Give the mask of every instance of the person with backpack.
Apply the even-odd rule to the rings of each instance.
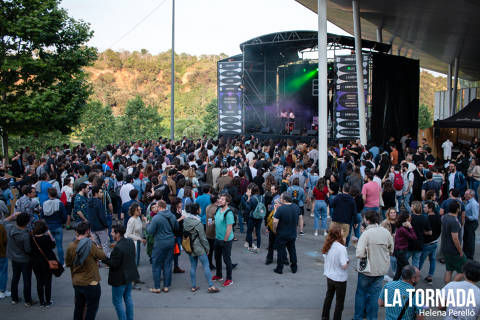
[[[199,259],[202,264],[205,276],[209,286],[207,292],[210,293],[218,293],[220,290],[213,285],[212,277],[207,254],[210,250],[209,243],[199,216],[200,212],[200,206],[197,204],[190,204],[187,208],[187,216],[184,221],[183,242],[186,238],[192,251],[188,252],[184,248],[189,257],[191,265],[190,271],[191,285],[191,291],[195,292],[200,289],[196,284],[196,271]]]
[[[287,192],[292,196],[292,201],[299,206],[300,210],[300,215],[298,220],[299,226],[299,235],[303,236],[305,234],[303,230],[304,226],[304,218],[303,220],[304,211],[305,193],[303,188],[299,185],[300,181],[301,180],[297,177],[292,180],[292,184],[289,188],[288,186]]]
[[[47,224],[51,234],[55,240],[56,245],[57,249],[58,258],[61,265],[64,265],[64,261],[63,238],[63,225],[67,219],[67,215],[65,207],[61,201],[57,197],[57,190],[54,188],[49,188],[48,193],[49,199],[43,203],[43,211],[41,216]]]
[[[216,275],[212,277],[212,280],[217,281],[223,281],[222,270],[222,256],[226,267],[226,279],[223,283],[224,288],[233,284],[232,275],[233,266],[231,260],[231,252],[234,235],[233,229],[234,219],[234,213],[229,207],[231,200],[230,194],[222,194],[219,199],[219,206],[216,212],[214,221],[215,225],[215,253]]]
[[[267,210],[264,208],[264,213],[262,217],[255,215],[258,206],[264,206],[262,197],[259,194],[259,188],[255,183],[251,183],[248,187],[246,193],[242,197],[242,205],[247,213],[248,220],[247,221],[247,228],[246,241],[248,244],[248,248],[249,252],[254,253],[259,253],[261,242],[261,227],[263,218]],[[257,241],[256,242],[256,246],[253,246],[253,241],[252,234],[254,229],[255,229]]]

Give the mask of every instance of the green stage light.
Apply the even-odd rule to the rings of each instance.
[[[304,67],[303,72],[306,72],[306,68],[305,69]]]
[[[351,67],[349,66],[348,65],[347,70],[351,70]]]

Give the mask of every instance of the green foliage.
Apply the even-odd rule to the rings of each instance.
[[[427,105],[423,104],[419,106],[419,112],[418,123],[419,129],[425,129],[430,128],[433,124],[433,117],[432,113]]]
[[[204,129],[204,133],[209,137],[214,137],[218,135],[218,114],[217,99],[213,99],[206,107],[206,113],[203,117]]]
[[[78,122],[86,101],[91,93],[83,67],[91,64],[96,58],[96,49],[84,46],[93,34],[88,24],[70,18],[65,10],[59,7],[60,0],[12,0],[0,2],[0,124],[2,128],[5,150],[8,154],[8,135],[40,134],[57,130],[64,134],[69,133]]]
[[[139,96],[138,96],[133,99],[129,100],[126,107],[125,114],[119,118],[119,136],[124,140],[133,141],[131,140],[148,139],[156,139],[166,132],[161,125],[162,119],[155,106],[147,106]]]
[[[13,150],[18,150],[21,148],[30,147],[30,150],[35,152],[40,155],[44,153],[50,147],[60,146],[64,144],[70,144],[70,137],[61,133],[61,132],[57,130],[47,132],[43,132],[39,134],[29,135],[11,135],[9,141],[11,148],[10,156],[14,155],[13,154]]]
[[[94,144],[101,147],[113,143],[118,143],[118,139],[119,135],[117,121],[113,115],[110,106],[103,106],[100,102],[96,101],[88,104],[85,108],[80,120],[80,124],[76,130],[76,136],[80,138],[86,145],[90,145]]]

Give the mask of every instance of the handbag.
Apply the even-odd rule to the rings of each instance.
[[[357,260],[357,271],[363,273],[369,273],[371,270],[370,261],[369,263],[368,254],[368,249],[366,249],[367,253],[366,257],[358,259]]]
[[[34,235],[32,235],[32,238],[40,252],[47,262],[50,271],[57,277],[58,277],[63,273],[64,269],[62,265],[55,259],[56,260],[50,260],[48,259],[43,251],[38,244],[36,240]]]

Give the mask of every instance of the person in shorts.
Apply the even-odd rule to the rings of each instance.
[[[445,283],[449,283],[452,279],[452,275],[454,271],[458,274],[454,277],[454,281],[459,281],[463,279],[463,266],[466,261],[466,257],[463,252],[459,237],[461,228],[460,222],[458,220],[457,216],[460,211],[460,204],[456,201],[452,201],[449,206],[449,212],[442,218],[442,251],[444,255],[446,264]]]

